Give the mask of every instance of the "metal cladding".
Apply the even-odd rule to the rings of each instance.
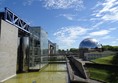
[[[7,8],[5,8],[4,19],[6,21],[14,25],[24,31],[28,33],[30,33],[29,31],[29,27],[31,27],[25,22],[21,19],[9,9]]]
[[[96,48],[102,48],[102,45],[98,43],[99,42],[95,39],[91,38],[87,38],[85,39],[80,43],[79,47],[80,49],[83,48],[93,49]]]

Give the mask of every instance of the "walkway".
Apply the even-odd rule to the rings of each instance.
[[[67,78],[66,64],[49,64],[48,66],[41,71],[37,72],[31,72],[27,73],[17,74],[18,75],[4,82],[5,83],[67,83],[67,80],[68,76]]]

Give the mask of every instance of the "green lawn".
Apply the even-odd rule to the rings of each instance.
[[[112,63],[111,63],[113,59],[114,56],[112,55],[110,56],[104,57],[93,60],[91,61],[93,62],[101,64],[105,64],[112,65]]]
[[[116,69],[111,69],[111,70],[104,68],[105,69],[101,68],[97,67],[98,68],[94,67],[88,67],[88,70],[90,74],[90,78],[99,80],[104,81],[110,83],[118,83],[118,70]],[[116,65],[118,65],[118,56],[112,55],[110,56],[104,57],[93,60],[91,61],[98,64]]]
[[[90,78],[103,81],[107,81],[107,79],[108,75],[109,75],[107,70],[94,68],[88,68],[90,74]]]
[[[99,69],[101,68],[97,69],[99,68],[88,68],[90,74],[90,78],[103,81],[109,83],[118,83],[118,73],[116,69],[116,71],[112,71],[104,69]]]

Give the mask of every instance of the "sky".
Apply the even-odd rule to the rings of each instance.
[[[78,48],[81,41],[86,38],[93,38],[103,45],[107,45],[118,46],[118,0],[0,0],[0,11],[4,11],[4,7],[8,7],[11,10],[18,16],[27,23],[31,26],[41,26],[47,33],[48,31],[48,39],[53,42],[58,44],[59,45],[59,49],[63,49]]]

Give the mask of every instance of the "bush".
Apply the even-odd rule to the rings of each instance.
[[[117,65],[118,67],[118,53],[116,53],[111,62],[113,65]]]

